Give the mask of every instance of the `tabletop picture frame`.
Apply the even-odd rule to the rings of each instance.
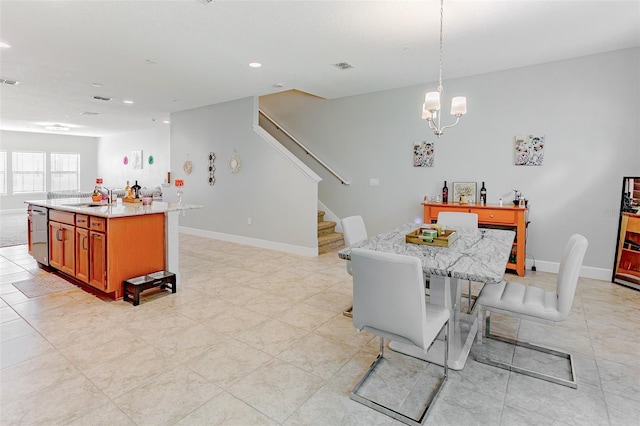
[[[453,194],[452,203],[467,204],[476,204],[477,182],[453,182]]]

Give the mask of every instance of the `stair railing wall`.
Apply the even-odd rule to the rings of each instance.
[[[280,126],[276,121],[263,111],[259,108],[259,114],[275,126],[275,128],[281,132],[294,143],[326,170],[337,179],[344,185],[348,185],[351,183],[342,177],[335,171],[323,161],[312,152],[303,144],[299,141],[285,129]]]

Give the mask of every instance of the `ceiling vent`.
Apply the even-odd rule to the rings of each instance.
[[[106,101],[110,101],[113,99],[109,97],[97,96],[93,96],[94,101],[95,100]]]
[[[346,62],[340,62],[332,65],[342,70],[346,70],[349,69],[354,68],[352,65]]]
[[[0,79],[0,83],[10,85],[18,85],[19,83],[18,81],[14,80],[4,79]]]
[[[97,112],[84,111],[86,112],[83,112],[79,115],[83,115],[92,116],[100,114]]]

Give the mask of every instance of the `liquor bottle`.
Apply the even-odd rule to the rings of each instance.
[[[140,197],[140,193],[141,187],[142,186],[138,185],[138,181],[136,180],[134,185],[132,186],[133,198],[137,199]]]
[[[129,184],[129,181],[127,181],[124,190],[125,191],[124,198],[132,198],[131,193],[131,188]]]
[[[444,181],[444,185],[442,189],[442,193],[443,203],[448,203],[448,190],[446,181]]]
[[[480,190],[480,203],[482,206],[486,206],[486,191],[485,184],[486,183],[482,182],[482,186]]]

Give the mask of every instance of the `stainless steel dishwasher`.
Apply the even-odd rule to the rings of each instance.
[[[30,253],[35,260],[40,263],[47,266],[49,265],[49,260],[48,256],[49,252],[48,235],[48,209],[44,207],[29,205],[28,208],[29,232],[30,248]]]

